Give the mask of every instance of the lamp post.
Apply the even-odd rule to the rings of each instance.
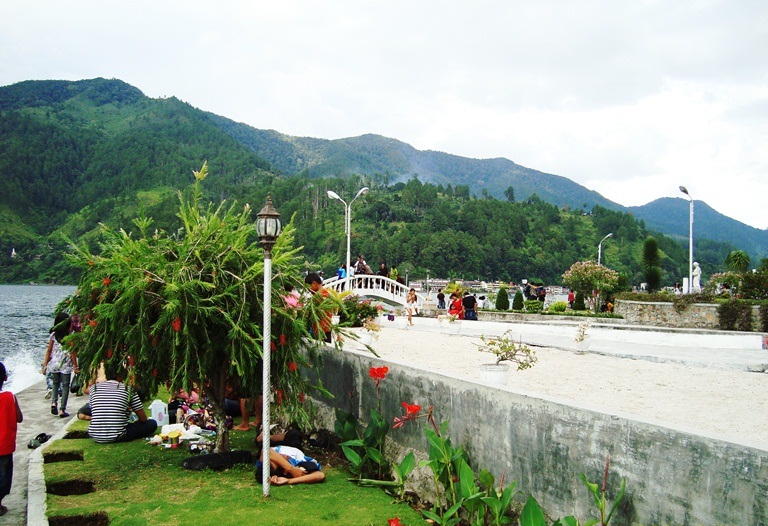
[[[264,250],[263,309],[263,325],[262,329],[263,339],[263,390],[262,394],[263,402],[262,424],[264,430],[262,448],[262,475],[263,497],[270,497],[270,413],[271,373],[270,369],[271,361],[271,283],[272,279],[271,256],[271,250],[281,232],[282,227],[279,214],[272,204],[271,195],[269,195],[265,205],[257,216],[256,229],[259,241]]]
[[[350,251],[351,229],[351,205],[359,197],[368,193],[369,189],[368,187],[362,187],[357,193],[353,199],[348,203],[336,193],[330,190],[327,191],[328,198],[337,199],[343,203],[345,208],[345,232],[347,237],[346,260],[346,272],[349,273],[350,263]]]
[[[686,187],[681,185],[678,189],[687,196],[689,200],[689,272],[687,292],[692,294],[692,284],[693,262],[693,232],[694,210],[694,202]]]
[[[602,244],[603,242],[604,241],[610,237],[612,237],[613,233],[609,233],[601,240],[598,246],[598,265],[602,264],[601,263]]]

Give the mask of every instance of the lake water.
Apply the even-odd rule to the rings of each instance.
[[[57,304],[76,290],[74,286],[0,285],[0,359],[4,364],[9,373],[9,380],[3,388],[16,393],[44,379],[41,365],[45,355],[49,333],[54,321],[54,310]]]

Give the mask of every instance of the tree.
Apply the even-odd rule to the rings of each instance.
[[[513,301],[512,306],[513,310],[519,311],[523,310],[524,306],[524,301],[522,291],[518,290],[517,291],[513,299]]]
[[[216,451],[228,451],[230,442],[225,424],[224,401],[228,383],[238,381],[241,392],[253,396],[261,392],[262,358],[262,315],[263,252],[257,242],[248,204],[237,212],[234,206],[200,207],[200,184],[207,174],[206,163],[196,176],[191,201],[180,196],[181,229],[169,235],[161,231],[150,232],[151,219],[141,218],[134,221],[140,235],[104,227],[100,254],[92,254],[87,246],[75,246],[68,259],[83,270],[79,286],[66,308],[84,318],[84,330],[69,337],[77,351],[81,368],[93,377],[102,363],[109,377],[119,377],[152,397],[165,384],[171,389],[199,387],[212,405],[217,424]],[[288,307],[281,298],[286,284],[303,287],[298,250],[293,248],[293,227],[289,223],[273,248],[272,329],[271,377],[279,408],[299,420],[309,420],[303,405],[305,393],[312,387],[299,371],[313,362],[311,348],[309,358],[304,356],[302,338],[311,338],[307,328],[317,323],[327,305],[314,301],[299,310]],[[331,295],[326,301],[338,305]]]
[[[725,260],[727,268],[740,274],[746,273],[749,269],[750,263],[750,259],[747,253],[742,250],[734,250],[729,253]]]
[[[563,274],[562,279],[563,283],[567,285],[573,290],[581,293],[586,297],[594,291],[598,292],[595,304],[595,311],[599,310],[600,300],[603,295],[605,290],[612,290],[618,283],[618,272],[599,264],[595,261],[581,261],[575,263]]]
[[[649,292],[654,292],[660,288],[662,276],[662,270],[659,264],[660,260],[658,242],[654,237],[650,236],[644,241],[643,250],[643,265],[645,269],[645,278]]]
[[[514,203],[515,201],[515,196],[514,189],[511,185],[505,190],[504,195],[509,203]]]
[[[501,286],[497,294],[495,305],[495,310],[505,311],[509,309],[509,296],[506,288]]]

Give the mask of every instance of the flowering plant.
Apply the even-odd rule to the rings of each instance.
[[[521,340],[516,342],[510,337],[511,331],[508,331],[500,336],[493,338],[488,338],[481,336],[483,344],[478,346],[480,351],[493,353],[496,357],[496,365],[503,361],[509,361],[517,363],[517,370],[523,370],[531,367],[536,363],[537,359],[535,352],[527,345],[523,344]]]
[[[367,332],[371,333],[373,337],[377,338],[378,334],[381,329],[381,326],[373,320],[374,319],[370,317],[365,319],[363,323],[363,327]]]
[[[574,340],[577,342],[581,342],[585,340],[586,336],[586,332],[591,325],[591,321],[586,321],[579,324],[577,328],[577,332]]]

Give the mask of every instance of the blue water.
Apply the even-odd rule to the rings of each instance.
[[[41,366],[47,346],[48,335],[54,319],[54,310],[57,304],[75,291],[75,287],[63,286],[0,285],[0,359],[4,364],[9,373],[9,381],[4,385],[4,389],[16,393],[44,379]]]

